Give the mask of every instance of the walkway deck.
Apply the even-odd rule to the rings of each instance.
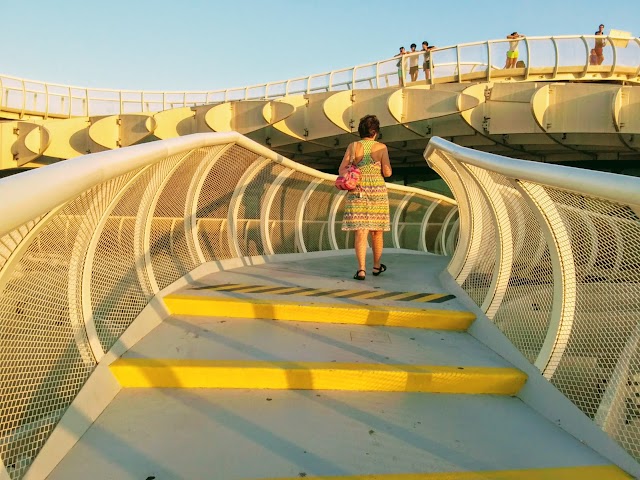
[[[124,368],[141,369],[135,373],[114,370],[120,381],[154,388],[124,388],[48,478],[52,480],[95,479],[135,480],[278,478],[380,474],[376,479],[418,478],[398,474],[429,473],[422,478],[445,478],[436,474],[450,471],[448,478],[584,478],[630,478],[596,452],[510,394],[472,394],[472,385],[488,386],[489,380],[465,380],[457,370],[466,370],[474,375],[516,370],[513,365],[465,331],[358,324],[357,315],[331,317],[327,312],[354,311],[361,308],[391,312],[413,312],[419,308],[426,319],[440,311],[453,318],[467,307],[442,282],[448,258],[425,254],[385,253],[388,271],[376,278],[369,273],[365,282],[351,280],[356,265],[352,257],[337,256],[245,267],[208,276],[177,293],[194,301],[227,300],[228,304],[213,303],[206,316],[199,306],[188,315],[175,313],[121,357]],[[206,383],[227,375],[245,382],[264,382],[272,373],[254,374],[247,367],[255,364],[278,369],[285,381],[251,388],[160,388],[167,378],[184,387],[190,380],[180,365],[196,363],[206,371],[196,379]],[[375,372],[359,391],[348,391],[354,385],[343,372],[324,371],[326,364],[349,365],[358,376],[367,374],[366,367],[394,368],[420,376],[425,365],[433,377],[409,392],[410,380],[397,388]],[[261,305],[272,305],[272,319],[289,314],[277,305],[319,308],[316,321],[275,320],[239,315],[236,301],[255,306],[256,317],[261,317]],[[251,293],[246,285],[302,287],[293,293]],[[162,359],[164,374],[151,373],[134,362]],[[391,294],[382,299],[362,298],[380,296],[380,292],[410,292],[436,295],[405,295],[405,301]],[[455,393],[438,393],[437,387],[445,384],[460,389]],[[444,383],[436,378],[444,367],[453,369]],[[305,369],[306,377],[301,382],[291,365]],[[211,376],[212,368],[245,368],[231,373],[219,370]],[[472,477],[470,472],[486,472]]]

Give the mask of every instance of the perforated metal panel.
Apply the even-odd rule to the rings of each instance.
[[[562,392],[636,458],[640,458],[640,290],[640,221],[638,214],[637,191],[631,179],[603,177],[600,183],[591,175],[583,177],[593,190],[581,189],[580,182],[556,179],[553,188],[532,180],[542,169],[522,167],[526,181],[499,173],[516,171],[524,162],[497,160],[478,154],[472,163],[469,150],[453,146],[434,151],[429,158],[459,198],[461,218],[469,221],[460,223],[460,243],[466,248],[455,253],[462,260],[449,270],[458,275],[459,283],[524,355]],[[458,223],[446,218],[446,246],[454,241]],[[626,186],[625,195],[616,192],[615,180]],[[634,206],[624,204],[624,195],[636,200]],[[571,191],[561,188],[563,183],[572,183]],[[551,167],[544,178],[551,179]],[[619,198],[618,203],[604,198]]]
[[[109,350],[157,292],[205,262],[238,256],[266,254],[268,242],[273,253],[299,252],[302,245],[309,251],[332,249],[331,231],[335,232],[340,247],[352,247],[354,238],[341,232],[342,205],[334,201],[340,198],[332,180],[309,170],[299,171],[294,164],[282,165],[275,154],[266,157],[230,141],[209,146],[178,148],[176,140],[171,143],[172,156],[150,158],[139,146],[130,159],[126,147],[112,154],[118,172],[122,172],[122,164],[140,165],[106,182],[109,165],[102,156],[96,160],[95,186],[33,219],[29,219],[0,238],[0,445],[0,456],[12,479],[21,478],[105,352]],[[422,209],[431,202],[430,195],[414,191],[414,202],[406,214],[411,220],[401,228],[413,228]],[[407,191],[389,184],[390,195],[397,206],[407,195]],[[415,244],[415,232],[403,234]],[[336,225],[328,224],[335,210]],[[26,192],[23,201],[30,201],[30,192]],[[90,155],[83,162],[94,161]]]
[[[331,205],[333,201],[334,197],[335,186],[329,182],[325,182],[316,187],[313,192],[312,198],[307,202],[304,212],[302,224],[302,235],[307,251],[319,251],[330,250],[331,246],[329,238],[329,221]]]

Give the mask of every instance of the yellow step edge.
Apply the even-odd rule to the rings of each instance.
[[[246,298],[236,298],[174,294],[164,297],[165,304],[172,315],[211,316],[218,316],[238,318],[256,318],[286,321],[301,321],[308,322],[387,326],[459,331],[465,331],[475,319],[475,314],[463,311],[375,306],[366,306],[328,303],[298,303]]]
[[[527,375],[515,368],[487,367],[426,366],[320,362],[209,360],[122,358],[112,363],[110,369],[122,387],[145,388],[216,388],[329,390],[419,392],[469,394],[491,394],[516,395],[526,381]]]
[[[585,466],[512,470],[502,470],[467,472],[421,473],[399,474],[376,474],[345,476],[306,476],[305,478],[317,480],[629,480],[634,478],[615,465],[602,465],[600,466]],[[285,478],[270,478],[262,480],[299,480],[300,477],[287,477]]]

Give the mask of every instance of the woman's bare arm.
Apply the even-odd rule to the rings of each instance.
[[[340,164],[338,173],[339,175],[343,175],[345,173],[348,166],[351,161],[351,159],[354,155],[355,144],[355,142],[349,145],[346,150],[343,158],[341,164]]]
[[[390,163],[387,146],[383,145],[383,148],[381,152],[381,160],[380,158],[382,175],[385,177],[390,177],[392,174],[392,169]]]

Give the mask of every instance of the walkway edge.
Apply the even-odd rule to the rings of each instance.
[[[362,306],[342,304],[308,303],[303,305],[299,303],[263,300],[248,298],[239,299],[226,297],[198,296],[178,294],[164,296],[164,303],[172,315],[209,316],[310,322],[399,327],[462,331],[467,330],[476,317],[472,312],[463,311],[405,308],[378,306]]]

